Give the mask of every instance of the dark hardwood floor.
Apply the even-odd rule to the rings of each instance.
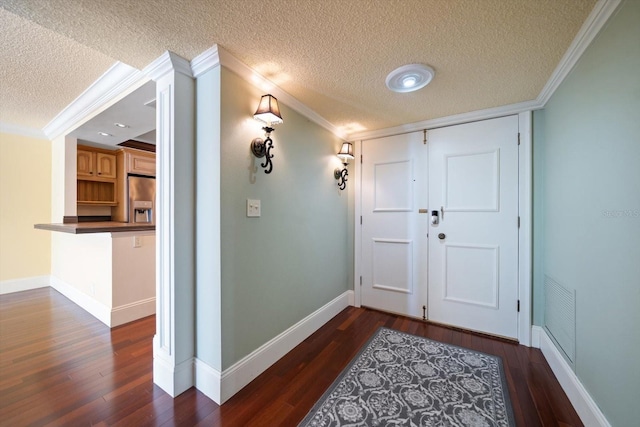
[[[539,350],[371,310],[349,307],[294,349],[221,407],[193,388],[173,399],[152,383],[152,339],[156,322],[152,316],[111,330],[52,289],[47,288],[0,296],[0,426],[56,426],[109,425],[128,426],[162,425],[199,426],[296,426],[374,331],[382,325],[445,342],[501,356],[504,364],[514,412],[519,426],[577,426],[582,424]]]

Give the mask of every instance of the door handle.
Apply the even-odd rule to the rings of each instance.
[[[444,240],[446,237],[447,236],[443,233],[439,233],[438,236],[438,237],[440,240]]]

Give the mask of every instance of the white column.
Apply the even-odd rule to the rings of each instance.
[[[166,52],[144,70],[156,83],[156,123],[157,165],[156,188],[156,332],[153,343],[154,359],[153,374],[155,383],[174,398],[195,384],[193,370],[195,346],[194,342],[195,244],[195,114],[195,84],[189,62],[170,52]]]
[[[76,216],[77,212],[77,187],[76,183],[77,175],[77,162],[76,158],[77,148],[77,139],[63,135],[52,140],[52,199],[51,222],[56,223],[62,222],[64,216]]]

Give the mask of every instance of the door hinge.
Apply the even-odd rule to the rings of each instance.
[[[521,220],[519,215],[517,221],[518,228],[520,228],[521,224]]]
[[[360,286],[362,286],[362,276],[360,276],[359,283],[360,281]]]
[[[363,218],[361,215],[360,217],[360,224],[361,226],[363,222]]]
[[[519,132],[517,136],[518,145],[521,145],[520,134]]]
[[[517,312],[520,312],[520,300],[517,300]]]
[[[360,156],[361,164],[363,163],[363,155]]]

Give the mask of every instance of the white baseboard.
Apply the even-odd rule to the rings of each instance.
[[[168,394],[174,398],[190,388],[194,385],[194,358],[191,358],[175,366],[158,355],[158,350],[157,334],[153,339],[154,352],[153,363],[153,382],[161,388]]]
[[[144,300],[136,301],[136,302],[116,307],[111,310],[111,327],[119,326],[120,325],[155,314],[156,308],[156,298],[152,297]]]
[[[111,309],[107,306],[90,297],[64,281],[54,276],[51,276],[50,285],[56,290],[99,320],[107,326],[111,327]]]
[[[248,384],[254,379],[322,326],[347,307],[353,304],[354,296],[354,291],[347,291],[342,294],[263,345],[221,373],[203,362],[196,359],[195,366],[196,387],[202,392],[217,403],[222,404]]]
[[[209,365],[196,357],[194,365],[195,371],[195,387],[204,394],[218,404],[221,404],[221,396],[220,392],[221,378],[222,377],[221,372],[213,368]]]
[[[533,343],[536,348],[536,336],[537,338],[537,347],[540,348],[544,356],[559,382],[564,391],[571,402],[582,421],[587,426],[591,426],[612,427],[582,384],[544,329],[538,326],[533,326],[532,331]]]
[[[41,288],[50,286],[50,276],[46,275],[44,276],[36,276],[24,278],[0,281],[0,295],[11,293],[24,291],[28,290]]]

